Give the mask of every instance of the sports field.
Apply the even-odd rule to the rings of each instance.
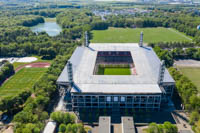
[[[101,75],[131,75],[131,73],[130,68],[114,68],[104,67],[106,68],[99,67],[98,74]]]
[[[104,68],[104,75],[131,75],[130,68]]]
[[[184,75],[187,76],[198,88],[200,92],[200,67],[179,67],[179,68]]]
[[[29,89],[29,90],[32,89],[33,86],[47,70],[47,68],[24,68],[20,70],[13,76],[0,87],[0,100],[3,97],[8,96],[12,96],[18,93],[19,93],[24,90]]]
[[[175,41],[191,41],[191,38],[190,38],[179,32],[173,29],[171,29],[159,27],[160,28],[137,28],[133,29],[129,28],[110,28],[106,30],[96,30],[92,31],[93,40],[92,38],[91,42],[94,43],[138,43],[140,38],[140,32],[143,31],[144,35],[144,42],[147,43],[151,42],[155,42],[168,41],[166,42]]]

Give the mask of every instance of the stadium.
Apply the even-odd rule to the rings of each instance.
[[[77,110],[81,108],[132,108],[136,110],[144,109],[145,110],[160,110],[161,104],[167,104],[167,100],[172,96],[175,83],[174,79],[170,75],[168,71],[164,66],[164,62],[159,60],[159,59],[151,47],[147,47],[143,46],[143,34],[141,34],[140,44],[132,43],[88,43],[84,46],[77,47],[62,72],[57,81],[57,83],[60,88],[64,88],[67,92],[65,93],[70,93],[71,98],[71,102],[73,110]]]

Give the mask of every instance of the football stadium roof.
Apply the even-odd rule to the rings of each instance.
[[[72,64],[73,70],[73,78],[75,86],[72,90],[72,92],[76,92],[78,88],[82,93],[163,93],[158,85],[158,80],[160,65],[161,62],[151,47],[140,47],[135,43],[92,43],[87,47],[77,47],[69,60]],[[93,75],[97,55],[98,51],[130,51],[135,67],[137,74],[135,75]],[[69,82],[68,77],[67,64],[59,77],[57,81],[58,84],[65,84]],[[164,83],[175,83],[166,68],[164,76]]]

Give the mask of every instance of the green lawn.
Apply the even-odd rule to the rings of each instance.
[[[16,94],[22,92],[20,91],[27,90],[25,89],[31,90],[33,86],[41,77],[47,70],[47,68],[24,68],[20,70],[13,76],[0,87],[0,100],[3,97],[8,96],[12,96]]]
[[[112,67],[112,68],[107,67],[103,68],[104,67],[99,67],[98,70],[98,74],[101,75],[131,75],[131,73],[130,68],[116,68]]]
[[[200,92],[200,68],[190,67],[179,67],[179,68],[184,75],[187,76],[198,88]]]
[[[91,42],[94,43],[138,43],[140,38],[140,32],[143,31],[144,35],[144,42],[147,43],[152,42],[171,41],[190,41],[192,40],[188,37],[184,35],[184,34],[172,29],[163,28],[159,27],[160,28],[137,28],[133,29],[129,28],[110,28],[106,30],[96,30],[92,31],[93,40],[92,38]]]
[[[28,63],[18,62],[14,62],[13,65],[15,70],[19,67],[25,65],[26,64],[30,64]]]
[[[130,68],[104,68],[104,75],[131,75],[131,73]]]

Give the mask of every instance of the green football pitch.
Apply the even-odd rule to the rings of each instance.
[[[200,92],[200,68],[196,67],[179,67],[180,71],[194,83],[197,87]]]
[[[101,75],[131,75],[131,73],[130,68],[110,68],[106,67],[104,68],[99,68],[99,70],[98,74]]]
[[[2,97],[9,96],[13,96],[23,91],[24,90],[31,90],[33,86],[41,77],[47,70],[47,68],[24,68],[20,70],[7,81],[0,87],[0,100]]]
[[[172,29],[159,27],[160,28],[137,28],[133,29],[129,28],[110,28],[106,30],[96,30],[92,31],[92,37],[93,37],[91,41],[93,43],[138,43],[140,38],[140,32],[143,31],[144,35],[144,41],[145,43],[167,41],[165,42],[182,41],[190,41],[193,39],[183,34],[185,33],[181,33],[176,30]]]

